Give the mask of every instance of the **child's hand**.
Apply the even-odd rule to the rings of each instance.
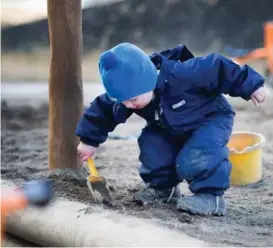
[[[90,158],[95,154],[97,148],[89,145],[87,145],[81,142],[78,146],[77,149],[78,153],[80,156],[82,160],[82,161],[86,161]]]
[[[261,103],[264,102],[264,101],[266,97],[266,91],[264,87],[260,87],[260,88],[256,90],[256,91],[252,93],[251,98],[251,99],[255,106],[257,106]]]

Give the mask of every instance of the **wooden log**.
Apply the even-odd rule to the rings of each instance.
[[[38,208],[30,207],[22,211],[14,213],[7,218],[7,225],[6,230],[13,235],[42,246],[47,247],[159,247],[210,247],[207,243],[189,236],[182,232],[164,227],[151,220],[127,216],[114,212],[105,210],[97,211],[84,204],[63,199],[57,199],[53,203],[44,208]]]

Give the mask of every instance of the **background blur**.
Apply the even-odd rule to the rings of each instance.
[[[149,52],[161,50],[176,46],[182,43],[197,55],[210,52],[218,52],[228,56],[235,49],[251,49],[263,46],[263,25],[266,21],[273,20],[273,0],[143,0],[82,0],[83,6],[83,81],[99,81],[99,76],[97,70],[97,59],[100,52],[120,42],[128,41],[133,42]],[[25,82],[46,82],[48,78],[49,47],[46,0],[2,0],[2,21],[1,25],[2,47],[2,81]],[[257,70],[264,74],[263,62],[254,64]]]

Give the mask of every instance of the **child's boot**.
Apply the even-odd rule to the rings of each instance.
[[[222,216],[226,214],[226,207],[225,202],[223,196],[215,196],[211,194],[203,193],[199,193],[194,195],[181,197],[180,198],[177,202],[177,206],[178,210],[179,210],[190,213],[196,215],[213,215]]]
[[[151,204],[157,201],[167,202],[168,203],[172,201],[174,201],[180,198],[181,197],[181,193],[179,188],[177,185],[176,187],[160,190],[152,188],[147,187],[142,189],[136,193],[135,192],[134,199],[138,202],[139,202],[144,205]]]

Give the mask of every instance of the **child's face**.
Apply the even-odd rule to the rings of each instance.
[[[143,108],[148,105],[151,101],[153,97],[153,91],[151,91],[137,96],[126,101],[122,102],[127,108],[134,109],[139,109]]]

